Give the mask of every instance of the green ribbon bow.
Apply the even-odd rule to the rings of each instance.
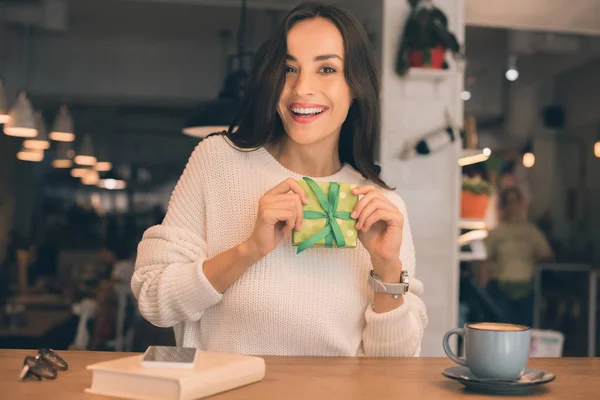
[[[324,238],[325,238],[325,248],[332,248],[334,240],[338,247],[343,247],[346,245],[344,236],[336,219],[352,220],[350,212],[345,212],[337,211],[340,189],[340,185],[334,182],[330,182],[328,199],[319,185],[309,177],[302,178],[309,186],[315,194],[324,212],[312,211],[304,211],[303,215],[305,219],[326,219],[326,225],[324,229],[298,244],[297,254],[311,247]]]

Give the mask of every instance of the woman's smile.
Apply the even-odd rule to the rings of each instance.
[[[313,122],[322,116],[328,109],[328,107],[322,105],[311,103],[293,103],[288,107],[289,113],[290,111],[292,117],[295,122],[305,124]]]

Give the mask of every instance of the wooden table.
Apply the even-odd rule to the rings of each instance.
[[[482,399],[488,396],[466,392],[463,386],[442,376],[440,371],[453,364],[445,358],[423,358],[405,359],[285,357],[266,357],[266,375],[263,381],[211,397],[216,400],[245,399],[306,399],[311,400],[328,399],[403,399],[434,400],[463,398],[472,399]],[[23,359],[27,354],[35,355],[35,351],[13,350],[0,350],[0,388],[4,394],[8,393],[11,400],[32,399],[54,400],[73,399],[103,399],[104,397],[83,393],[84,388],[90,387],[91,373],[85,369],[87,364],[128,356],[133,353],[84,352],[70,351],[58,352],[69,362],[69,371],[60,372],[57,380],[40,382],[28,380],[20,383],[17,379]],[[531,359],[529,366],[550,371],[557,375],[556,380],[528,397],[547,399],[591,400],[596,398],[600,392],[600,358],[563,358],[559,359]]]

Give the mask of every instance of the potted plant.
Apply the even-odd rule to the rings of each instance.
[[[444,69],[448,68],[445,58],[446,51],[450,50],[455,57],[460,56],[460,46],[454,34],[449,31],[447,17],[441,10],[433,5],[431,0],[407,0],[412,8],[407,20],[401,40],[401,46],[397,55],[396,64],[396,70],[399,75],[404,75],[410,67]]]
[[[483,220],[486,214],[492,190],[491,184],[477,175],[473,177],[463,176],[461,198],[461,218],[468,219],[474,219]]]

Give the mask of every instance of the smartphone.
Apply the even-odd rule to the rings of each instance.
[[[145,352],[141,362],[141,366],[148,367],[173,368],[194,368],[197,352],[197,348],[192,348],[169,346],[149,346]]]

